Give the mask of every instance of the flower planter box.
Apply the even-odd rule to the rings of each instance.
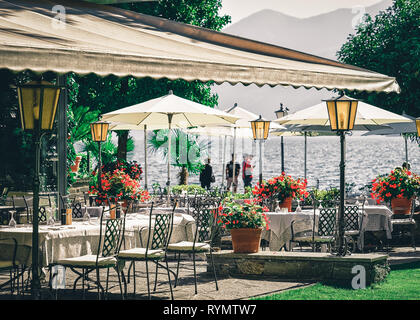
[[[259,251],[259,247],[260,245],[262,228],[240,228],[238,229],[231,229],[230,232],[231,233],[233,250],[236,253],[255,253]]]

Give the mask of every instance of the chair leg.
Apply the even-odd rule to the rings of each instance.
[[[119,267],[117,262],[117,265],[115,269],[117,274],[119,285],[120,289],[121,299],[124,300],[124,296],[122,287],[121,278]]]
[[[194,276],[195,292],[196,295],[198,292],[197,287],[197,283],[196,268],[195,253],[195,251],[193,251],[193,262]]]
[[[148,262],[147,260],[145,261],[146,265],[146,270],[147,286],[149,300],[151,300],[150,290],[149,275],[148,266]]]
[[[101,295],[100,280],[99,268],[96,268],[97,285],[98,287],[98,300],[101,300]]]
[[[214,277],[216,288],[217,292],[218,291],[218,287],[217,278],[215,266],[213,257],[211,248],[210,251],[210,255],[213,271]]]
[[[168,262],[168,260],[165,254],[165,259],[166,267],[168,278],[169,286],[170,288],[171,300],[174,300],[172,286],[170,276],[170,272]]]
[[[177,285],[179,272],[180,258],[181,254],[179,251],[178,253],[177,267],[175,281],[174,289]]]
[[[416,227],[415,225],[411,227],[411,232],[410,232],[411,234],[412,246],[414,250],[416,250],[415,239],[415,231]]]
[[[136,276],[135,265],[135,261],[132,261],[133,277],[133,282],[134,286],[133,297],[135,297],[136,293]]]
[[[153,292],[157,291],[156,290],[157,285],[158,271],[159,264],[156,262],[155,275],[154,287]]]
[[[107,268],[107,272],[106,283],[106,292],[105,290],[106,294],[107,299],[108,297],[108,289],[109,275],[109,270],[110,272],[109,268]]]
[[[82,299],[85,300],[85,285],[84,287],[85,279],[85,270],[86,269],[82,268]]]

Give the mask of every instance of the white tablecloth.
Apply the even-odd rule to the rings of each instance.
[[[303,210],[297,214],[296,212],[284,213],[266,212],[267,216],[270,221],[269,230],[264,230],[262,233],[262,239],[269,241],[269,245],[270,251],[279,251],[285,245],[288,251],[289,248],[289,242],[291,239],[291,223],[295,220],[294,227],[295,232],[306,232],[304,231],[312,232],[313,228],[314,210]],[[316,223],[319,216],[319,212],[316,212],[315,217]]]
[[[296,232],[311,232],[313,229],[314,210],[303,210],[299,213],[294,212],[288,213],[283,213],[267,212],[267,216],[270,221],[269,230],[264,230],[262,234],[262,239],[269,241],[269,247],[271,251],[279,251],[284,245],[289,250],[289,241],[291,238],[291,222],[295,220],[294,228]],[[361,236],[358,244],[360,249],[364,239],[364,233],[368,231],[385,231],[388,239],[391,239],[392,226],[391,222],[392,212],[389,208],[383,205],[369,205],[364,207],[364,215],[361,230]],[[318,223],[319,212],[317,211],[315,215],[315,223]]]
[[[364,211],[365,209],[362,225],[361,232],[361,236],[359,239],[360,242],[364,241],[364,233],[368,231],[385,231],[387,239],[391,239],[392,227],[391,218],[393,213],[387,206],[383,205],[371,205],[367,206],[364,206]]]
[[[90,223],[81,221],[73,221],[72,225],[57,225],[53,226],[39,225],[40,266],[46,266],[60,259],[79,256],[89,254],[96,254],[99,241],[100,228],[98,223],[100,219],[91,219]],[[139,230],[143,227],[148,227],[149,217],[147,214],[128,214],[126,220],[126,225],[123,249],[129,249],[140,245]],[[190,228],[185,228],[188,222],[194,222],[193,217],[185,214],[176,213],[174,217],[174,225],[172,235],[170,242],[176,242],[184,240],[192,241],[194,224],[189,224]],[[19,245],[31,246],[32,242],[32,225],[26,225],[15,228],[5,227],[0,227],[0,239],[13,237],[17,240]],[[32,257],[28,257],[26,251],[23,258],[20,254],[23,250],[18,249],[17,259],[21,261],[26,258],[29,265]],[[0,260],[2,254],[0,251]],[[154,222],[152,220],[152,228]]]

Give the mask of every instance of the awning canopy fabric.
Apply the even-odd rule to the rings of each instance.
[[[337,89],[345,89],[363,91],[400,92],[395,78],[335,61],[280,47],[156,17],[145,15],[108,6],[85,2],[60,0],[52,2],[46,0],[8,1],[0,0],[0,67],[16,71],[28,69],[37,72],[53,71],[61,74],[71,72],[82,74],[94,73],[103,76],[109,75],[176,79],[208,81],[263,85],[290,85],[294,87]],[[60,4],[65,10],[65,15],[61,16],[51,9]],[[65,23],[59,23],[58,18],[64,19]]]

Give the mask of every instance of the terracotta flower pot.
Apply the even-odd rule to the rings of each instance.
[[[284,199],[283,202],[279,202],[279,208],[287,208],[289,212],[292,212],[292,199],[294,198],[290,197],[288,197]]]
[[[260,228],[241,228],[239,229],[231,229],[230,231],[232,238],[232,244],[234,253],[255,253],[259,251],[259,248],[261,239],[261,235],[262,229]]]
[[[77,156],[76,155],[75,164],[71,166],[71,171],[75,173],[78,172],[80,163],[82,158],[81,156]]]
[[[393,198],[391,201],[391,205],[393,213],[396,214],[410,214],[411,211],[412,199],[402,198]]]

